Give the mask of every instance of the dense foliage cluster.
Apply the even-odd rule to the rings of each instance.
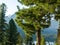
[[[20,2],[22,5],[29,6],[29,8],[28,9],[25,9],[25,8],[24,9],[19,9],[19,11],[16,13],[17,14],[16,21],[18,24],[24,31],[26,33],[27,36],[29,34],[29,36],[35,33],[37,33],[37,37],[38,37],[38,43],[40,42],[40,39],[41,39],[41,31],[43,29],[50,26],[50,18],[52,18],[50,17],[51,14],[55,14],[55,18],[58,19],[60,17],[60,0],[18,0],[18,2]],[[34,33],[30,32],[33,31]],[[40,45],[39,43],[38,45]],[[40,34],[40,37],[39,34]],[[32,30],[30,31],[30,30]],[[35,30],[35,31],[34,30]],[[39,31],[40,30],[40,31]],[[27,37],[28,37],[28,36]]]

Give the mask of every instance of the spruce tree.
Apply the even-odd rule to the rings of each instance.
[[[4,3],[1,5],[0,6],[0,45],[4,45],[5,41],[4,43],[5,38],[4,40],[5,34],[5,29],[6,31],[5,24],[5,19],[3,18],[5,18],[6,6]]]
[[[9,38],[8,36],[8,41],[9,45],[16,45],[17,43],[18,37],[18,33],[17,28],[13,19],[12,18],[9,22],[9,30],[8,34]]]

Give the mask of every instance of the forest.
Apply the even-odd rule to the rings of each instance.
[[[22,5],[29,7],[29,8],[22,8],[21,10],[20,8],[19,5],[16,6],[17,7],[18,11],[15,12],[15,15],[16,15],[15,19],[11,18],[7,24],[7,20],[5,19],[6,16],[5,15],[6,15],[7,5],[5,3],[3,3],[0,5],[0,45],[60,45],[60,0],[17,0],[18,2],[21,3]],[[50,31],[48,28],[52,25],[55,25],[58,24],[58,29],[56,29],[57,26],[55,27],[55,26],[52,27],[56,28],[53,30],[53,28],[51,28],[53,30],[53,32],[50,32],[51,33],[53,34],[53,33],[55,29],[57,30],[57,34],[53,36],[53,35],[49,36],[49,31]],[[21,33],[18,30],[17,26],[19,26],[19,28],[21,28],[22,31],[24,32],[25,35],[25,37],[24,36],[21,36]],[[44,30],[48,30],[48,32],[45,32],[45,33],[48,33],[48,34],[45,35],[45,34],[42,34],[42,33]],[[55,43],[54,44],[50,44],[50,41]],[[55,20],[55,22],[53,22],[53,19]],[[50,39],[50,37],[55,37]],[[35,39],[33,38],[35,36]],[[54,40],[54,41],[51,41],[51,40]],[[57,22],[56,24],[55,22]],[[34,41],[34,40],[36,40]],[[37,41],[35,42],[35,41]],[[46,41],[48,41],[46,42]],[[53,23],[52,22],[53,22]],[[48,36],[48,37],[47,37]],[[49,38],[48,37],[49,37]],[[48,43],[48,44],[47,44]]]

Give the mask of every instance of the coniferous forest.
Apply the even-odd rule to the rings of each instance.
[[[13,16],[13,13],[12,16],[8,18],[7,16],[6,18],[7,6],[5,3],[0,4],[0,45],[60,45],[60,0],[16,0],[23,6],[23,5],[29,8],[22,7],[24,8],[21,9],[19,5],[18,5],[15,7],[19,10],[15,12]]]

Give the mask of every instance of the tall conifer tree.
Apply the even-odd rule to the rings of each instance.
[[[5,17],[6,9],[6,5],[3,3],[4,4],[0,5],[0,42],[1,44],[0,45],[2,44],[3,45],[4,43],[3,44],[4,40],[4,35],[5,37],[4,33],[6,29],[5,28]]]
[[[16,45],[17,43],[18,37],[18,33],[17,28],[13,19],[12,18],[9,22],[9,34],[8,32],[9,36],[8,39],[9,45]]]
[[[42,42],[40,40],[41,40],[41,37],[39,36],[41,32],[41,29],[47,26],[46,25],[47,25],[48,22],[48,25],[49,25],[49,21],[47,21],[49,19],[43,20],[44,19],[44,16],[46,17],[46,15],[47,13],[50,13],[50,14],[56,14],[56,19],[60,18],[60,9],[57,8],[60,8],[60,0],[18,0],[22,4],[26,6],[29,6],[29,8],[28,9],[22,9],[17,12],[17,18],[16,20],[19,26],[20,25],[20,27],[22,27],[26,33],[28,29],[30,33],[30,29],[27,28],[34,27],[35,30],[38,30],[36,31],[37,32],[37,37],[38,37],[38,45],[41,45],[40,43]],[[58,40],[59,44],[58,45],[60,44],[60,42]],[[29,25],[32,25],[29,27]],[[59,37],[60,35],[58,34]],[[49,18],[49,16],[47,16]],[[43,24],[41,25],[41,23]],[[46,21],[47,21],[47,24]],[[42,26],[42,25],[44,25]],[[60,19],[59,20],[60,20]],[[58,32],[59,33],[59,32]]]
[[[27,6],[29,6],[29,8],[27,9],[21,9],[16,13],[17,15],[16,21],[18,24],[24,31],[27,37],[31,37],[32,35],[32,34],[36,33],[37,35],[37,41],[38,43],[36,44],[41,45],[41,30],[45,28],[49,27],[50,23],[50,13],[54,12],[54,8],[52,9],[48,12],[48,11],[50,8],[48,3],[44,3],[44,1],[41,1],[41,2],[38,0],[33,0],[35,1],[31,0],[18,0],[19,2]],[[52,7],[53,7],[53,6],[52,5]]]

